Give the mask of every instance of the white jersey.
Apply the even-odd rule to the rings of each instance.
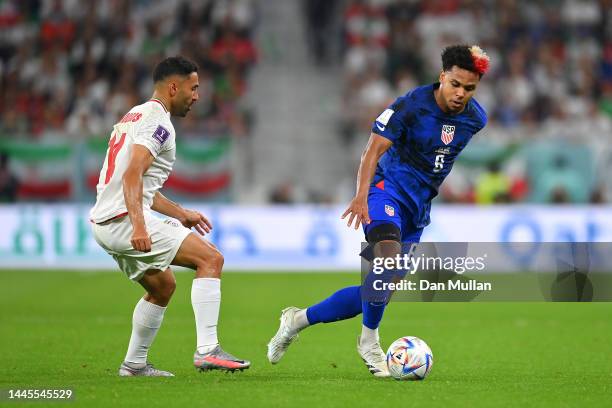
[[[113,131],[110,137],[109,146],[97,186],[97,198],[95,206],[90,210],[90,218],[96,224],[127,213],[122,183],[123,176],[128,166],[133,144],[144,145],[154,157],[152,164],[143,175],[143,211],[150,209],[156,192],[161,188],[171,172],[175,159],[176,148],[174,128],[170,120],[170,114],[158,100],[151,100],[134,107],[113,127]]]

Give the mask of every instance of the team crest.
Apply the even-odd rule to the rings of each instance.
[[[395,212],[394,208],[393,207],[389,205],[385,205],[385,213],[390,216],[394,216]]]
[[[442,129],[441,138],[441,139],[445,145],[447,145],[451,143],[454,137],[455,130],[455,126],[447,125],[443,125]]]

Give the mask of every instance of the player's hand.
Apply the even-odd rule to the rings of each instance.
[[[141,252],[150,252],[152,243],[150,237],[148,233],[145,228],[139,229],[141,228],[135,228],[131,238],[131,243],[133,248]]]
[[[185,214],[181,222],[185,227],[190,228],[194,228],[200,235],[204,235],[212,230],[213,227],[212,224],[204,215],[197,211],[191,210],[185,210]]]
[[[360,224],[366,225],[370,223],[371,221],[369,216],[369,212],[367,200],[367,196],[365,197],[356,196],[351,202],[346,210],[342,215],[341,219],[345,219],[348,215],[349,217],[347,225],[350,229],[354,221],[354,228],[357,229],[359,228]]]

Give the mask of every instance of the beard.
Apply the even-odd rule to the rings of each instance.
[[[190,110],[191,104],[185,104],[179,112],[177,112],[176,116],[183,117],[185,117]]]

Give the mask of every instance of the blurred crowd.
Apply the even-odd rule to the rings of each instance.
[[[108,133],[110,125],[132,106],[148,98],[152,92],[151,71],[155,64],[168,55],[181,54],[194,60],[199,66],[201,97],[193,115],[182,126],[189,128],[201,128],[201,133],[244,135],[248,130],[248,118],[240,100],[247,90],[247,74],[258,58],[251,36],[256,19],[255,9],[248,0],[215,0],[194,2],[171,0],[121,0],[80,2],[76,0],[5,0],[0,2],[0,69],[2,85],[0,96],[1,133],[37,138],[54,137],[53,132],[78,138]]]
[[[527,202],[562,203],[612,202],[612,147],[612,0],[301,0],[302,10],[313,64],[340,68],[344,80],[339,134],[350,152],[362,149],[373,119],[395,98],[418,85],[436,81],[440,68],[440,52],[446,45],[455,43],[478,44],[491,56],[492,67],[479,86],[476,97],[489,113],[489,125],[474,139],[443,186],[440,196],[446,202],[484,203]],[[251,133],[255,120],[248,96],[250,72],[259,59],[253,36],[259,21],[258,4],[265,8],[267,3],[253,0],[0,0],[0,201],[12,201],[18,196],[25,172],[12,173],[11,150],[6,149],[6,141],[30,141],[36,144],[106,138],[115,120],[151,95],[151,69],[164,56],[183,54],[199,64],[200,99],[188,117],[174,123],[183,140],[245,138]],[[292,202],[291,185],[280,185],[270,196],[272,202]]]
[[[612,158],[609,147],[612,138],[612,0],[348,0],[342,3],[343,49],[341,60],[345,79],[341,133],[346,143],[362,145],[374,118],[395,98],[416,86],[436,81],[440,71],[440,53],[444,46],[455,43],[478,44],[491,56],[492,67],[479,86],[476,97],[489,113],[489,126],[474,140],[505,145],[546,142],[563,148],[542,149],[543,158],[550,166],[531,165],[530,152],[514,148],[516,155],[505,155],[503,162],[491,151],[483,153],[478,170],[466,169],[454,171],[442,191],[442,199],[455,202],[503,202],[527,200],[541,202],[599,202],[611,199],[612,186],[605,176],[612,168]],[[579,159],[562,157],[566,150],[586,143],[591,147],[587,153],[579,149]],[[545,174],[534,174],[535,169]]]
[[[249,71],[257,62],[257,51],[253,41],[253,31],[257,23],[257,12],[254,2],[249,0],[211,0],[195,1],[173,0],[0,0],[0,138],[6,138],[41,141],[70,140],[106,136],[117,119],[133,106],[149,98],[152,92],[151,72],[155,64],[167,56],[181,54],[195,61],[199,65],[200,99],[186,119],[175,122],[182,137],[219,137],[228,135],[243,137],[248,135],[253,121],[251,110],[245,101],[248,90]]]

